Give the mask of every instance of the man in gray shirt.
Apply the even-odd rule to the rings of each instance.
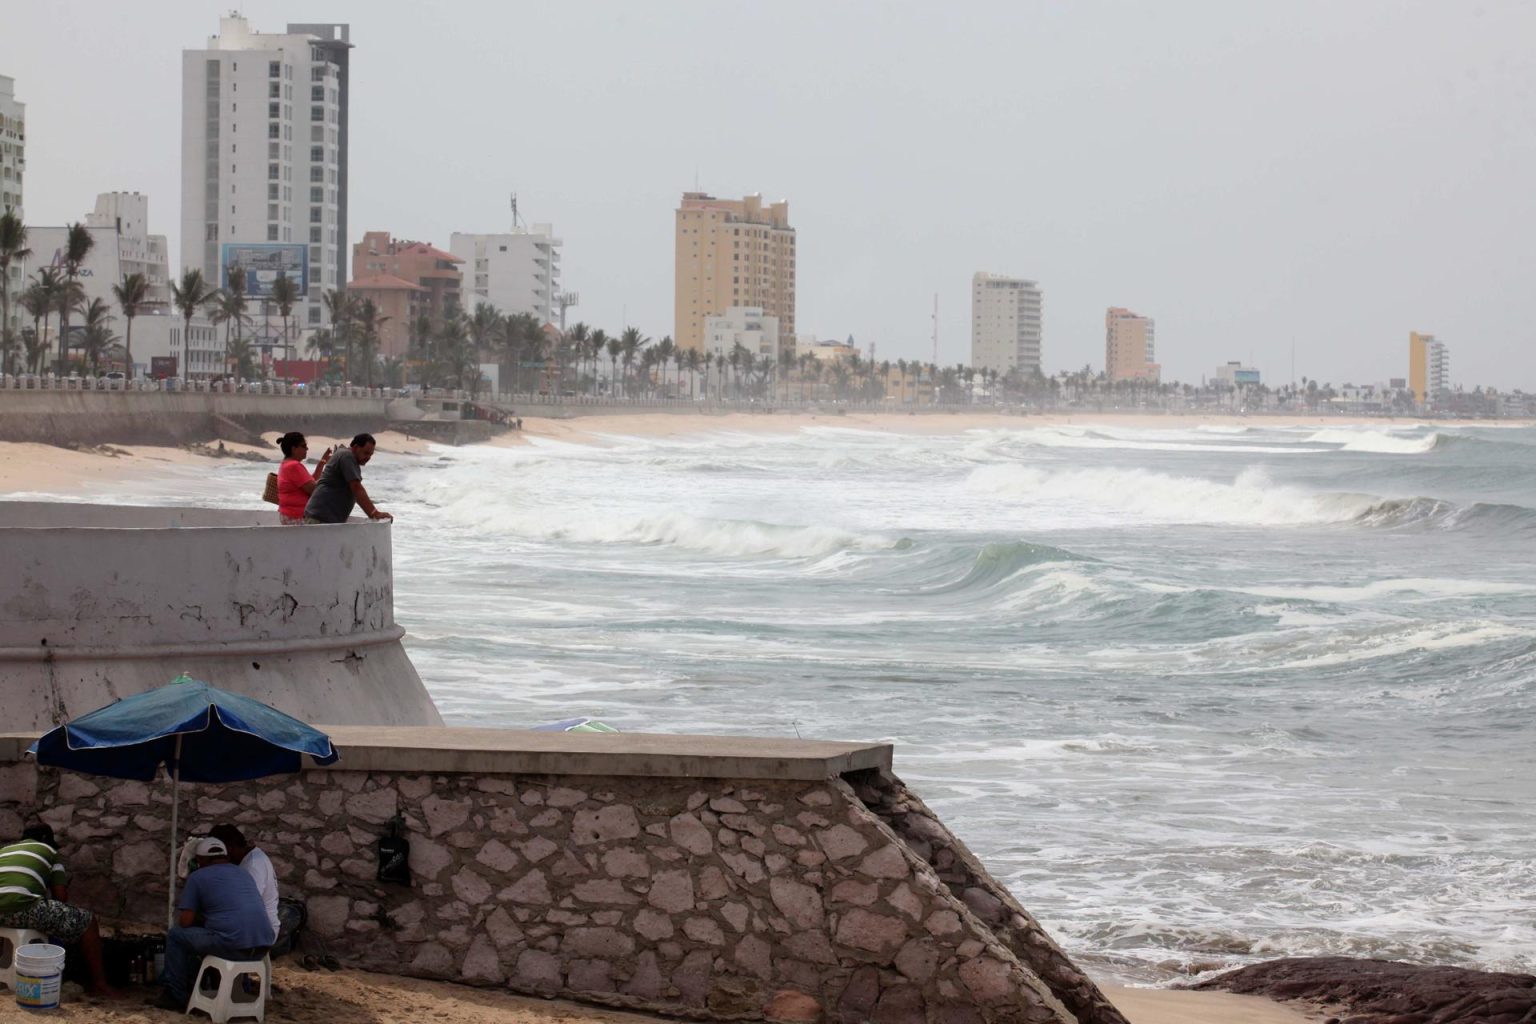
[[[355,505],[360,505],[368,518],[375,520],[392,520],[393,516],[378,509],[372,502],[363,486],[361,467],[369,462],[375,452],[376,442],[372,435],[364,433],[356,436],[348,447],[337,452],[327,465],[309,498],[304,511],[304,523],[309,524],[323,524],[342,523],[348,519]]]

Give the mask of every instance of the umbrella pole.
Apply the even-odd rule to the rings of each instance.
[[[171,819],[170,847],[167,907],[167,932],[174,924],[174,913],[176,882],[176,869],[178,860],[176,843],[177,839],[179,801],[179,781],[180,759],[182,747],[182,735],[176,734],[175,749],[171,772],[173,783],[173,793]]]

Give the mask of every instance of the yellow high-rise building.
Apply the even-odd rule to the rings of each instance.
[[[796,265],[795,230],[789,226],[787,200],[765,206],[759,194],[736,200],[722,200],[701,192],[685,192],[676,214],[675,287],[675,342],[680,348],[702,351],[705,347],[705,320],[735,307],[755,307],[778,321],[780,339],[794,338]]]
[[[1436,340],[1433,335],[1410,332],[1409,343],[1409,386],[1418,402],[1424,404],[1433,400],[1437,393],[1449,389],[1449,357],[1445,344]]]
[[[1160,365],[1155,362],[1155,326],[1152,318],[1142,316],[1120,307],[1110,307],[1106,313],[1106,374],[1110,382],[1122,380],[1141,380],[1155,383],[1160,380]]]

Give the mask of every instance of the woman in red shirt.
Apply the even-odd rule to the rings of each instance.
[[[283,525],[300,525],[303,521],[304,510],[310,494],[315,488],[316,482],[334,451],[328,447],[312,472],[305,467],[304,461],[307,454],[307,443],[303,433],[290,432],[277,440],[285,458],[278,472],[278,502],[280,521]]]

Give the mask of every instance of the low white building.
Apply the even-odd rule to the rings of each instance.
[[[779,355],[779,322],[777,317],[766,315],[761,307],[730,307],[723,315],[706,317],[704,335],[705,353],[714,353],[717,359],[728,359],[738,342],[755,356],[776,366]]]
[[[1218,383],[1228,387],[1247,386],[1255,386],[1261,384],[1261,372],[1257,369],[1245,366],[1239,361],[1231,361],[1217,367],[1213,380]]]
[[[148,233],[148,198],[140,193],[114,192],[99,194],[94,210],[82,219],[95,243],[81,266],[77,279],[85,294],[86,305],[98,298],[119,313],[113,289],[128,274],[141,273],[149,283],[148,298],[140,313],[169,312],[171,297],[166,236]],[[34,275],[41,267],[63,268],[68,226],[28,226],[28,246],[32,252],[25,265],[26,275]]]
[[[560,314],[555,302],[559,287],[561,239],[555,237],[550,224],[535,224],[528,228],[501,234],[477,234],[454,232],[450,238],[450,252],[463,261],[462,307],[469,312],[480,302],[489,303],[505,314],[526,313],[537,317],[541,323],[557,322]]]

